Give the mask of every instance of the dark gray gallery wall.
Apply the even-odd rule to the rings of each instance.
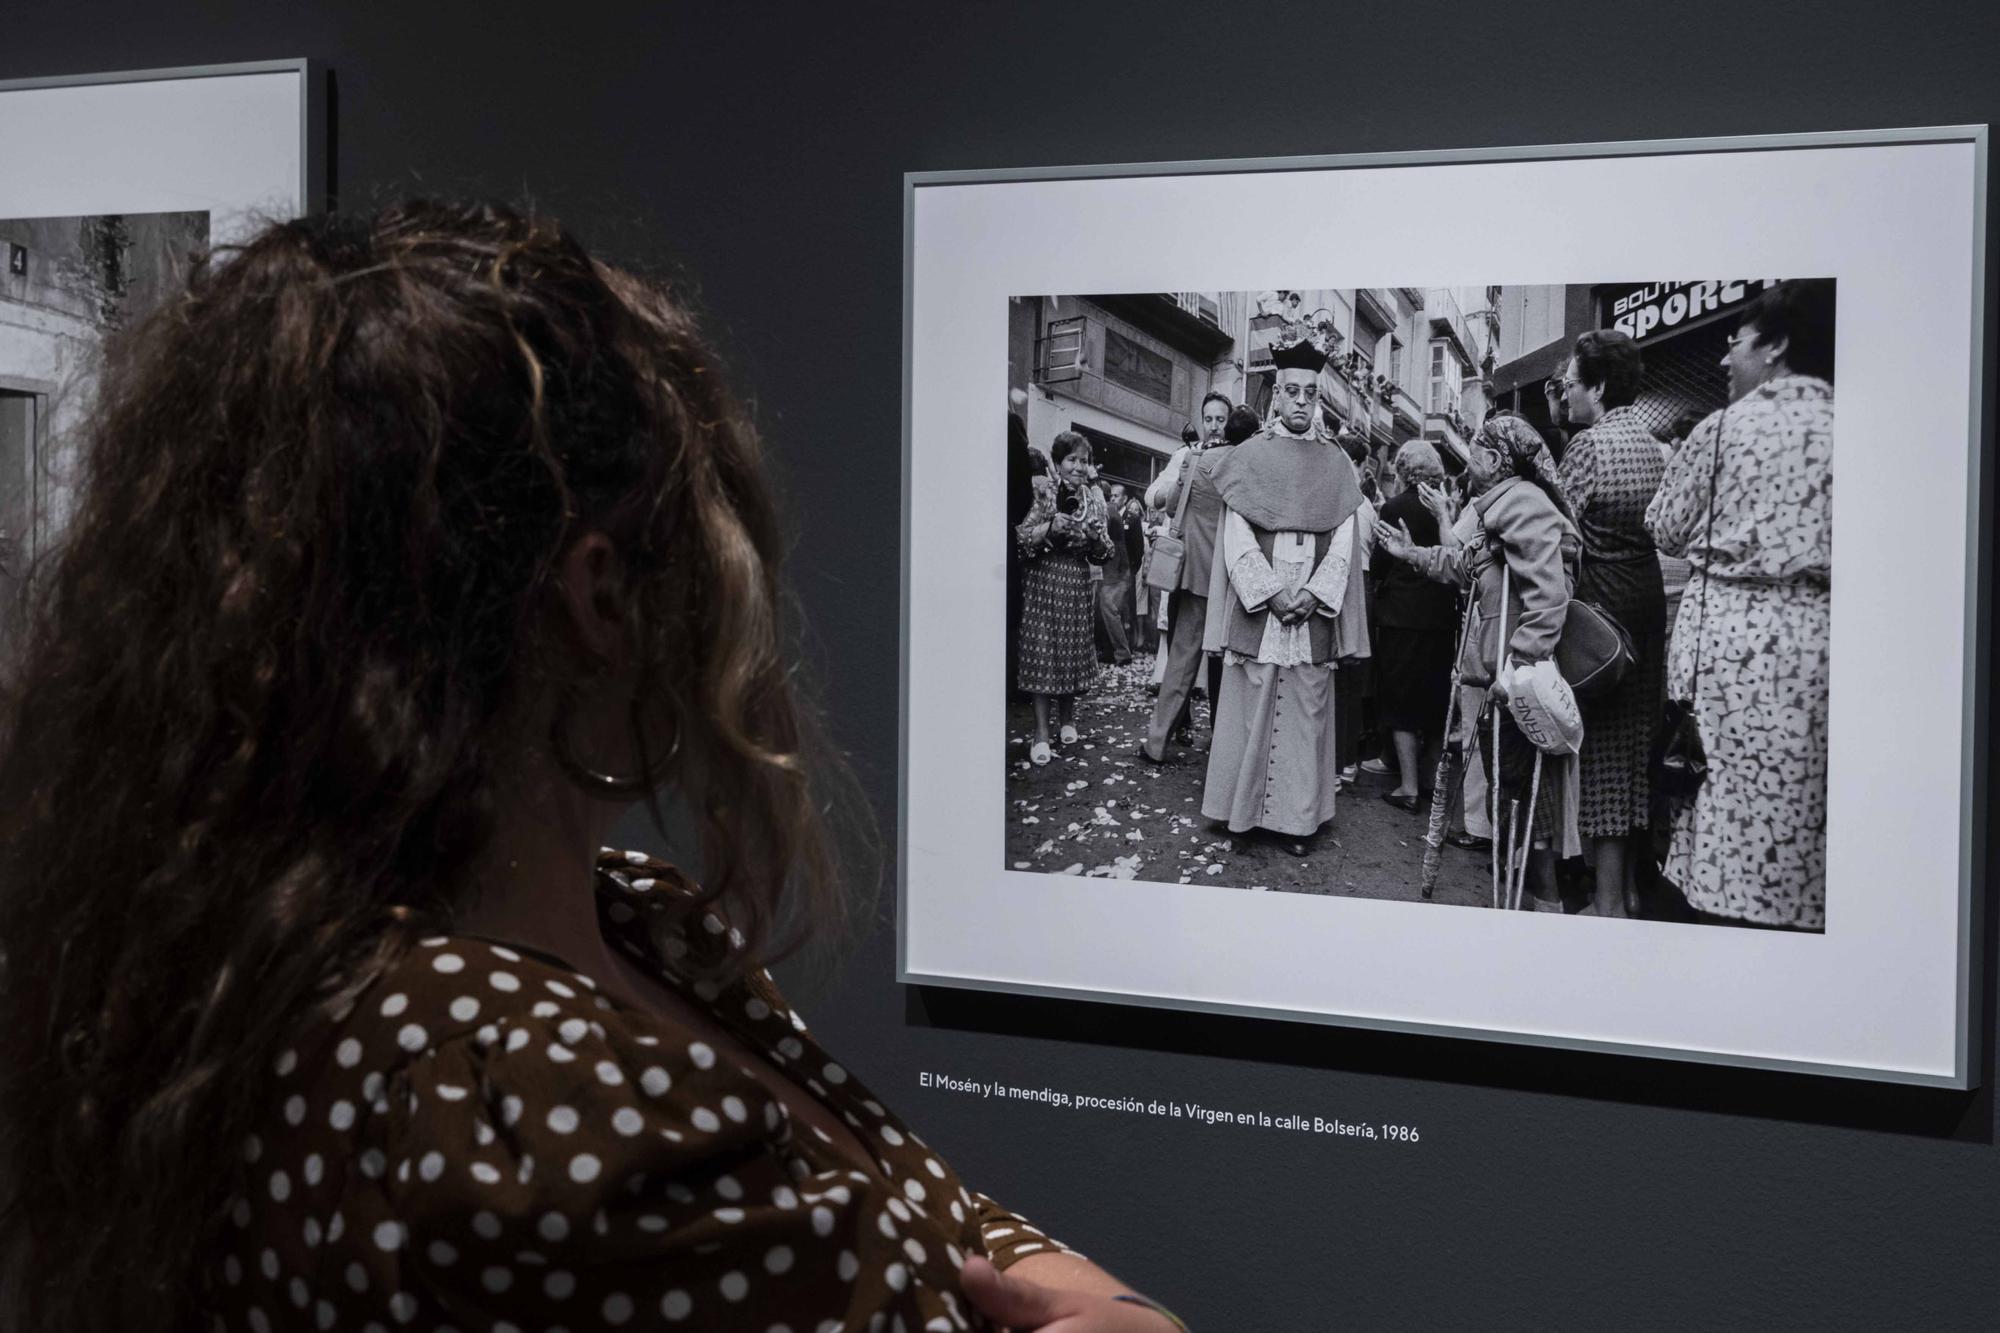
[[[2000,7],[1917,0],[1900,3],[1417,4],[974,4],[352,3],[348,0],[70,0],[11,7],[0,23],[0,78],[311,55],[334,72],[333,186],[350,206],[411,189],[537,199],[615,259],[691,275],[785,471],[801,533],[796,565],[836,726],[887,822],[893,820],[897,698],[901,177],[904,170],[1279,155],[2000,121]],[[1414,1327],[1993,1327],[2000,1318],[2000,1164],[1991,1091],[1953,1095],[1460,1042],[901,989],[895,985],[886,896],[879,926],[808,1010],[830,1044],[978,1183],[1213,1330]],[[919,1071],[1417,1125],[1421,1143],[1393,1146],[977,1101],[918,1087]],[[1576,199],[1609,227],[1650,201]],[[997,420],[974,414],[965,432],[999,449]]]

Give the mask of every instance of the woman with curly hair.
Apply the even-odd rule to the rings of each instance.
[[[1074,745],[1081,737],[1074,724],[1076,699],[1096,678],[1095,629],[1098,600],[1092,588],[1090,564],[1106,561],[1113,553],[1104,497],[1091,478],[1092,453],[1088,439],[1076,431],[1063,431],[1051,443],[1054,476],[1034,477],[1034,503],[1012,534],[1024,560],[1022,617],[1018,639],[1017,686],[1032,696],[1036,723],[1030,758],[1038,767],[1052,760],[1051,715],[1055,713],[1063,745]]]
[[[755,436],[686,311],[667,294],[600,263],[551,223],[494,209],[418,205],[268,228],[113,348],[84,450],[81,496],[53,566],[39,573],[0,703],[0,1230],[7,1262],[0,1327],[67,1330],[618,1326],[865,1328],[873,1321],[1164,1330],[1174,1325],[1107,1277],[974,1192],[812,1038],[762,965],[840,919],[839,865],[811,712],[796,698],[778,563],[782,538]],[[649,856],[599,849],[622,812],[664,794],[684,804],[698,833],[702,883]]]

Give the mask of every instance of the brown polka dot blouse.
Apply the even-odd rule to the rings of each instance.
[[[879,1174],[861,1171],[815,1129],[796,1125],[754,1076],[676,1025],[600,994],[596,983],[550,956],[462,934],[424,939],[335,1020],[313,1019],[278,1059],[273,1104],[242,1150],[243,1173],[204,1285],[219,1330],[572,1330],[664,1328],[800,1333],[987,1328],[958,1293],[957,1271],[968,1254],[986,1255],[1002,1268],[1031,1253],[1064,1247],[959,1182],[952,1169],[815,1042],[763,971],[725,989],[683,977],[708,950],[730,948],[730,929],[707,913],[681,933],[657,933],[671,896],[694,891],[676,869],[634,853],[608,853],[599,862],[599,912],[605,937],[807,1088],[877,1154]]]

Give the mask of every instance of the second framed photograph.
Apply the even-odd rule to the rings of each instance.
[[[903,980],[1562,1045],[1961,1087],[1969,1081],[1981,623],[1984,131],[1980,128],[1364,157],[910,176],[908,180],[901,961]]]

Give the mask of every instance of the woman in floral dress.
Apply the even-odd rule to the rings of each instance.
[[[1094,637],[1096,605],[1088,566],[1107,560],[1112,552],[1104,500],[1090,480],[1092,456],[1088,439],[1076,432],[1065,431],[1056,436],[1051,450],[1056,476],[1034,478],[1035,503],[1013,533],[1024,562],[1019,658],[1016,667],[1018,688],[1033,697],[1037,730],[1030,757],[1039,766],[1051,760],[1050,714],[1055,703],[1064,745],[1080,739],[1074,724],[1075,698],[1090,686],[1097,672]]]
[[[1668,684],[1670,698],[1692,700],[1710,768],[1694,802],[1675,813],[1666,873],[1704,916],[1731,923],[1824,930],[1832,490],[1834,283],[1816,280],[1785,282],[1767,291],[1750,307],[1728,347],[1731,404],[1704,421],[1667,466],[1664,483],[1647,511],[1647,525],[1663,552],[1686,555],[1694,570],[1673,631]]]

